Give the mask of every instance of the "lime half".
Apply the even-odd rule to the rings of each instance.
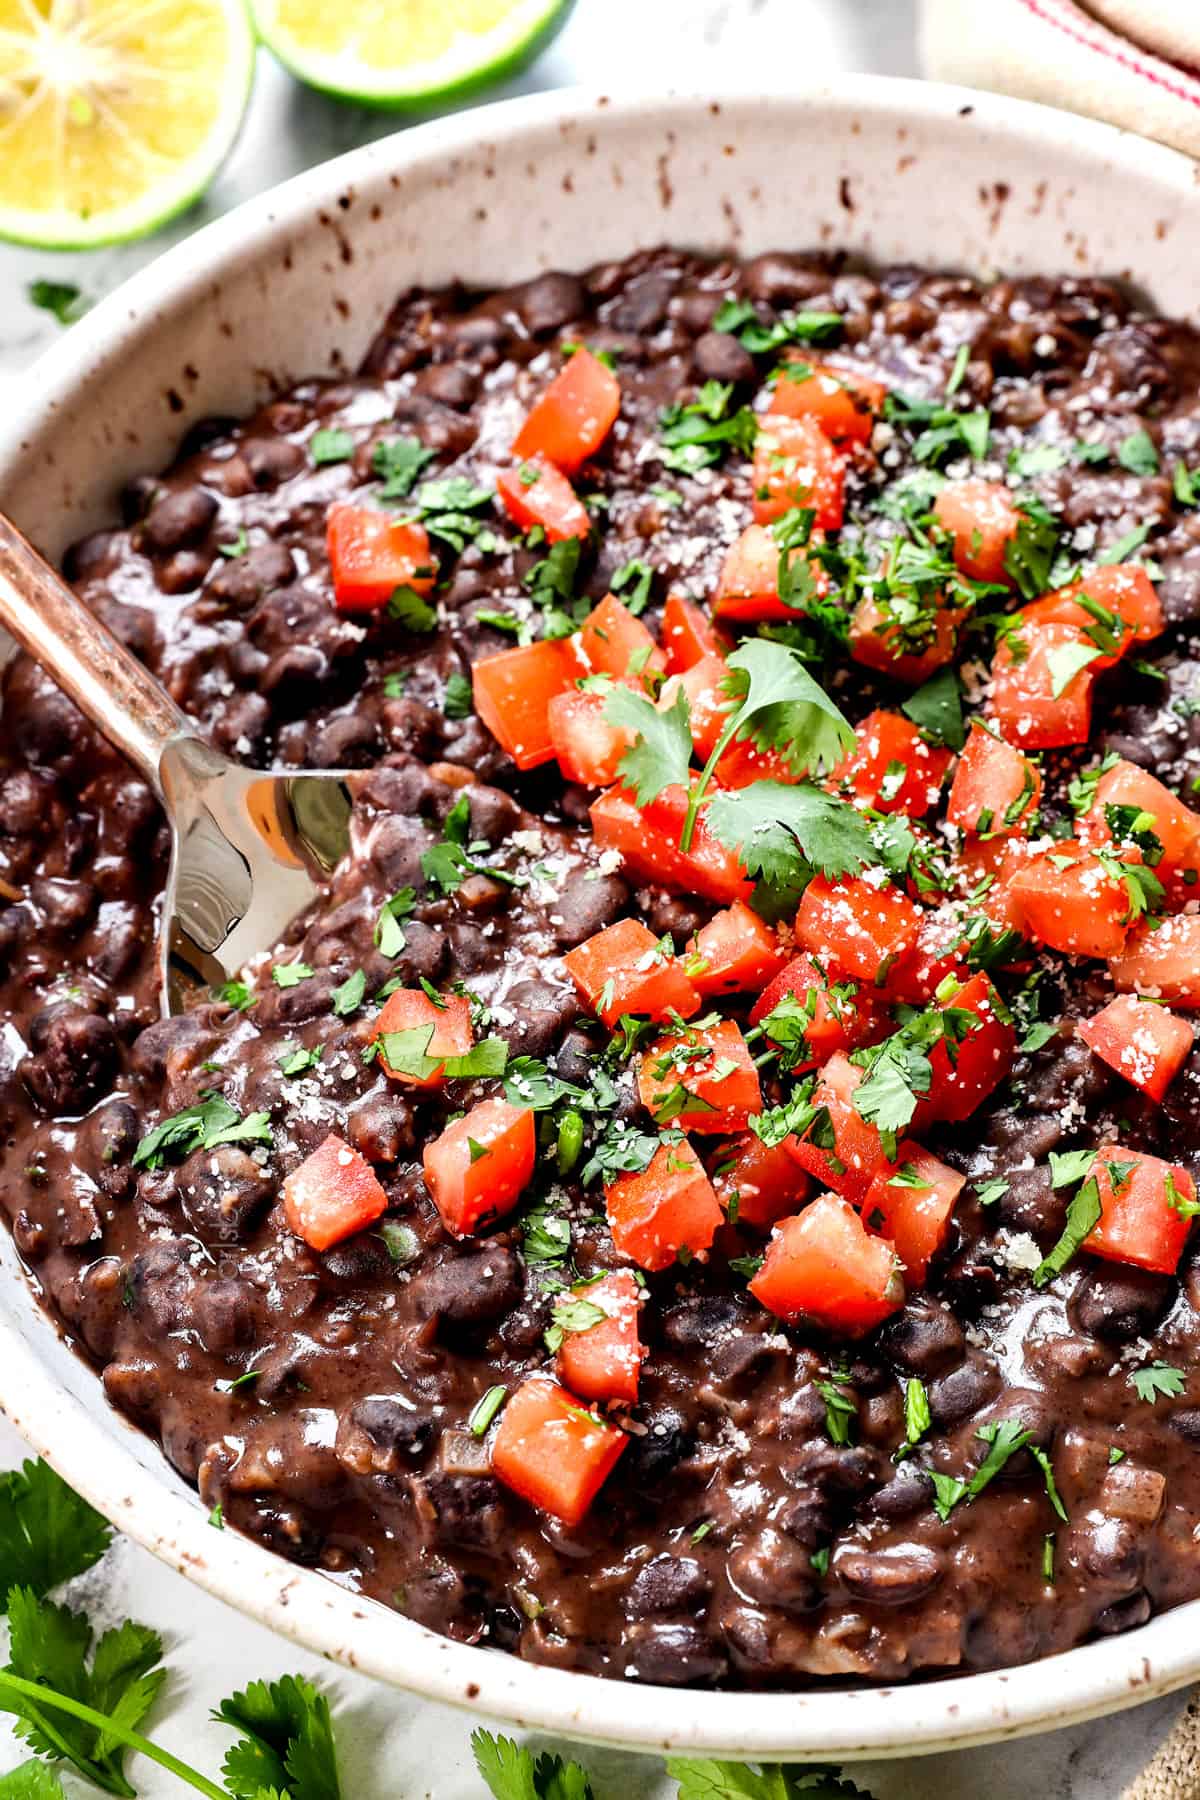
[[[184,209],[202,193],[234,143],[249,97],[254,65],[255,40],[242,0],[0,0],[0,237],[47,248],[80,249],[142,236]]]
[[[250,0],[259,35],[282,63],[303,82],[337,97],[378,108],[422,108],[441,100],[459,96],[522,68],[549,42],[566,20],[575,0]]]

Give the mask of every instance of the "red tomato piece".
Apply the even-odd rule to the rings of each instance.
[[[897,1169],[885,1168],[878,1172],[864,1200],[862,1213],[865,1224],[893,1245],[910,1288],[924,1282],[931,1261],[946,1242],[955,1203],[967,1179],[912,1140],[902,1140],[897,1149]]]
[[[730,645],[695,603],[675,593],[667,597],[663,610],[660,639],[666,658],[667,670],[673,674],[682,673],[708,656],[724,656]]]
[[[571,1526],[579,1525],[628,1444],[626,1433],[584,1409],[573,1395],[544,1374],[532,1374],[525,1379],[503,1408],[490,1454],[494,1476],[529,1503]]]
[[[723,684],[730,673],[723,655],[707,655],[680,674],[669,677],[663,686],[658,703],[659,711],[668,711],[674,704],[681,689],[688,697],[692,741],[698,756],[706,760],[714,747],[733,703]]]
[[[332,1133],[286,1177],[281,1191],[289,1230],[320,1253],[371,1225],[385,1212],[387,1201],[385,1193],[366,1158]]]
[[[712,1171],[713,1184],[720,1204],[731,1221],[766,1231],[779,1220],[792,1215],[809,1190],[809,1179],[785,1144],[769,1147],[751,1130],[722,1147]]]
[[[950,751],[927,743],[914,725],[898,713],[876,708],[856,729],[854,750],[833,770],[831,779],[862,804],[885,813],[901,812],[920,818],[937,803],[944,777],[952,759]]]
[[[594,838],[600,849],[617,849],[622,855],[627,871],[642,880],[701,896],[722,905],[748,898],[754,888],[738,862],[737,853],[709,833],[700,813],[688,852],[678,849],[688,800],[682,787],[671,787],[643,809],[622,788],[612,788],[590,806]]]
[[[722,1020],[714,1025],[693,1027],[662,1037],[641,1055],[638,1072],[638,1090],[643,1105],[661,1126],[675,1126],[701,1134],[727,1134],[745,1127],[750,1117],[762,1111],[762,1097],[757,1069],[739,1026],[732,1020]]]
[[[1020,528],[1022,516],[1015,504],[1010,490],[1002,483],[975,478],[946,482],[937,496],[933,508],[935,518],[953,537],[953,556],[958,569],[971,579],[994,583],[1010,582],[1005,562],[1006,549]]]
[[[1082,1245],[1093,1255],[1165,1274],[1175,1273],[1192,1223],[1172,1201],[1173,1197],[1184,1207],[1196,1199],[1193,1179],[1183,1167],[1126,1148],[1114,1141],[1101,1144],[1091,1170],[1099,1191],[1101,1218]]]
[[[586,786],[606,787],[617,779],[621,760],[634,741],[634,735],[611,722],[605,714],[609,694],[582,691],[574,687],[551,698],[547,711],[549,736],[564,779]]]
[[[337,609],[348,612],[377,610],[385,605],[398,587],[408,587],[426,595],[436,582],[437,566],[424,525],[403,520],[379,509],[343,503],[330,508],[326,528],[327,548]]]
[[[1067,624],[1052,623],[1040,626],[1023,628],[1002,638],[992,664],[992,687],[988,703],[991,714],[1004,740],[1032,751],[1088,742],[1095,666],[1090,663],[1069,674],[1076,651],[1095,648],[1080,630]]]
[[[726,789],[740,789],[757,781],[768,780],[788,785],[795,785],[800,778],[783,751],[773,748],[763,750],[749,740],[733,741],[722,754],[713,772],[715,784]]]
[[[765,525],[794,508],[811,508],[815,514],[814,525],[821,530],[837,530],[843,525],[845,460],[812,417],[791,418],[771,413],[760,417],[753,461],[754,520]]]
[[[529,770],[553,759],[555,751],[549,724],[549,706],[553,696],[573,691],[582,669],[570,639],[543,640],[480,659],[472,670],[474,707],[480,719],[521,770]]]
[[[922,913],[916,944],[911,952],[894,964],[887,977],[885,986],[888,1000],[920,1005],[928,1005],[947,976],[964,982],[967,974],[961,921],[951,908]]]
[[[802,1041],[789,1045],[785,1063],[794,1071],[801,1071],[827,1062],[834,1055],[876,1040],[886,1019],[882,1006],[853,982],[832,983],[817,961],[806,953],[794,958],[767,986],[751,1010],[750,1019],[752,1026],[762,1023],[791,996],[796,1003],[786,1011],[804,1016],[795,1021],[802,1030]]]
[[[1016,1034],[988,976],[980,971],[941,1004],[943,1012],[952,1008],[955,1014],[972,1013],[976,1022],[960,1037],[955,1029],[932,1046],[928,1054],[932,1072],[929,1095],[920,1102],[914,1124],[930,1119],[958,1122],[968,1117],[1010,1073],[1015,1056]]]
[[[751,524],[726,552],[713,605],[714,617],[739,622],[784,621],[797,619],[797,611],[779,599],[779,579],[780,545],[765,524]],[[809,556],[809,568],[819,594],[828,592],[829,582],[826,570]],[[806,551],[798,548],[788,553],[788,567]],[[822,533],[814,530],[809,544],[818,542]]]
[[[1020,829],[1027,830],[1038,807],[1042,788],[1041,772],[1019,750],[976,722],[972,726],[958,761],[949,796],[946,815],[948,822],[969,833],[997,835]]]
[[[820,1114],[805,1137],[786,1140],[793,1157],[817,1180],[855,1205],[861,1204],[877,1171],[888,1162],[878,1128],[861,1118],[853,1104],[854,1093],[864,1077],[864,1071],[839,1052],[832,1056],[819,1073],[812,1097],[814,1105],[825,1110],[827,1122]]]
[[[767,416],[783,415],[794,418],[812,418],[834,444],[870,442],[876,416],[880,413],[887,393],[885,384],[851,368],[815,361],[803,355],[781,366]]]
[[[424,1147],[423,1165],[426,1184],[447,1231],[459,1239],[474,1233],[481,1224],[512,1209],[532,1177],[536,1154],[536,1133],[533,1109],[515,1106],[502,1099],[489,1099],[477,1104]]]
[[[607,1025],[614,1028],[622,1014],[635,1014],[660,1021],[673,1012],[686,1019],[700,1009],[700,995],[679,962],[641,921],[626,917],[605,928],[565,954],[562,960],[585,1004]]]
[[[422,1089],[430,1089],[444,1085],[444,1069],[440,1067],[423,1078],[398,1071],[389,1065],[383,1040],[390,1034],[433,1027],[425,1052],[430,1057],[455,1057],[465,1055],[474,1043],[470,1002],[461,995],[447,994],[437,1004],[422,990],[399,989],[389,996],[375,1023],[375,1041],[380,1044],[379,1061],[386,1074],[391,1078]]]
[[[708,1250],[724,1217],[712,1186],[693,1148],[685,1141],[662,1144],[644,1172],[622,1176],[605,1190],[606,1210],[615,1248],[623,1255],[652,1273],[671,1266],[682,1249],[699,1256]]]
[[[523,530],[541,526],[549,542],[554,543],[575,537],[586,540],[592,528],[589,515],[566,476],[553,464],[540,457],[526,459],[517,468],[501,470],[497,475],[497,491],[510,518]]]
[[[798,941],[839,972],[882,987],[891,965],[915,948],[922,913],[898,888],[863,877],[832,882],[820,875],[806,887],[794,925]]]
[[[1159,1003],[1124,993],[1113,1000],[1092,1017],[1078,1022],[1075,1031],[1097,1057],[1159,1103],[1192,1051],[1194,1040],[1193,1027]]]
[[[779,970],[787,954],[780,944],[777,932],[739,899],[729,908],[718,912],[697,934],[692,943],[686,965],[688,975],[703,996],[758,989]]]
[[[1200,1007],[1200,914],[1176,914],[1153,930],[1142,921],[1130,934],[1123,952],[1110,960],[1109,970],[1115,986],[1120,990],[1148,994],[1172,1005],[1188,1009]]]
[[[915,645],[910,642],[911,636],[890,609],[871,596],[864,596],[858,603],[851,619],[849,638],[851,658],[861,664],[911,685],[920,684],[938,669],[953,661],[956,654],[959,628],[964,615],[961,609],[940,603],[932,615],[932,633],[924,632]]]
[[[582,345],[574,351],[529,412],[513,444],[514,454],[522,458],[542,457],[569,474],[575,471],[602,446],[619,413],[620,389],[616,374]]]
[[[600,1280],[572,1289],[572,1298],[599,1309],[606,1316],[581,1330],[566,1332],[557,1353],[557,1374],[572,1393],[593,1401],[623,1401],[633,1405],[637,1401],[640,1366],[646,1354],[639,1340],[638,1317],[641,1291],[631,1271],[621,1270],[606,1273]]]
[[[1200,899],[1200,816],[1174,795],[1161,781],[1137,764],[1121,760],[1103,774],[1098,781],[1092,807],[1077,821],[1076,832],[1081,841],[1094,847],[1108,847],[1115,841],[1106,809],[1115,806],[1145,816],[1128,822],[1139,831],[1151,831],[1162,847],[1161,860],[1153,865],[1171,905],[1183,905],[1190,899]]]
[[[1111,666],[1134,642],[1148,640],[1162,633],[1165,626],[1161,605],[1149,575],[1140,564],[1099,565],[1080,580],[1039,599],[1023,609],[1023,617],[1036,627],[1051,622],[1065,623],[1084,631],[1106,628],[1121,641],[1118,648],[1099,657],[1092,666],[1099,669]],[[1090,601],[1102,611],[1089,610],[1084,601]]]
[[[666,665],[665,654],[658,646],[644,623],[618,598],[609,593],[590,613],[580,629],[580,647],[592,670],[619,678],[643,678],[647,671],[664,672]]]
[[[1124,881],[1114,876],[1084,847],[1067,840],[1025,862],[1005,880],[1006,891],[1022,922],[1022,930],[1036,942],[1065,954],[1106,958],[1120,954],[1130,920],[1130,900]]]
[[[896,1265],[896,1255],[886,1239],[871,1235],[848,1202],[828,1193],[820,1195],[796,1217],[783,1221],[774,1231],[761,1269],[749,1284],[750,1290],[763,1305],[789,1323],[809,1319],[839,1334],[858,1337],[873,1329],[904,1304],[904,1286]]]

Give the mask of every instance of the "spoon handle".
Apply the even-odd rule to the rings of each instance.
[[[193,725],[154,678],[87,607],[9,521],[0,514],[0,622],[113,745],[127,757],[161,796],[160,764],[164,748],[173,739],[194,733]]]

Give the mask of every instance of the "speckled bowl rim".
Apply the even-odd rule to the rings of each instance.
[[[311,1651],[415,1693],[527,1728],[634,1749],[758,1757],[879,1757],[977,1744],[1079,1721],[1160,1695],[1200,1675],[1200,1601],[1167,1612],[1135,1631],[1017,1668],[897,1686],[823,1689],[799,1693],[716,1693],[624,1683],[537,1666],[499,1652],[451,1642],[357,1596],[324,1575],[295,1567],[235,1531],[214,1532],[199,1501],[159,1457],[143,1461],[146,1441],[100,1401],[100,1383],[87,1377],[98,1404],[67,1391],[55,1329],[35,1307],[6,1241],[6,1273],[0,1285],[0,1406],[27,1441],[129,1536],[209,1592]],[[63,414],[85,403],[95,369],[135,353],[142,325],[194,298],[268,234],[283,242],[351,186],[367,190],[385,174],[469,151],[485,133],[491,143],[518,143],[529,133],[616,119],[658,135],[713,107],[712,93],[621,100],[570,90],[468,113],[377,142],[306,173],[239,208],[170,251],[103,303],[41,362],[24,399],[0,424],[0,496],[28,484],[27,459],[62,426]],[[1050,166],[1057,150],[1144,179],[1146,196],[1182,210],[1196,190],[1196,170],[1184,158],[1130,135],[1036,105],[938,85],[862,76],[806,84],[770,98],[776,107],[829,107],[834,122],[896,106],[952,139],[954,118],[969,118],[992,135],[1001,161],[1005,141],[1038,146]],[[735,113],[748,100],[744,92],[716,96]],[[686,240],[686,211],[680,212],[675,236]]]

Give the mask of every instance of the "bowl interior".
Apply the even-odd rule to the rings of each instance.
[[[1135,281],[1163,312],[1195,312],[1195,286],[1184,233],[1195,212],[1195,169],[1181,157],[1106,128],[1034,106],[932,85],[856,77],[790,94],[611,101],[572,93],[515,103],[393,137],[303,176],[187,240],[98,308],[40,365],[23,405],[0,429],[0,503],[50,555],[113,515],[121,481],[164,464],[188,423],[208,413],[242,413],[301,375],[353,370],[398,291],[417,284],[503,285],[551,266],[576,268],[666,240],[709,251],[843,246],[861,258],[987,273],[1084,272]],[[211,1532],[197,1500],[151,1444],[106,1408],[98,1382],[37,1308],[6,1232],[0,1235],[0,1404],[34,1445],[121,1527],[215,1592],[306,1645],[405,1687],[524,1723],[624,1746],[765,1756],[876,1755],[974,1742],[1086,1717],[1176,1686],[1200,1670],[1192,1606],[1165,1615],[1135,1633],[1026,1668],[897,1690],[702,1695],[602,1682],[448,1642],[233,1534]]]

